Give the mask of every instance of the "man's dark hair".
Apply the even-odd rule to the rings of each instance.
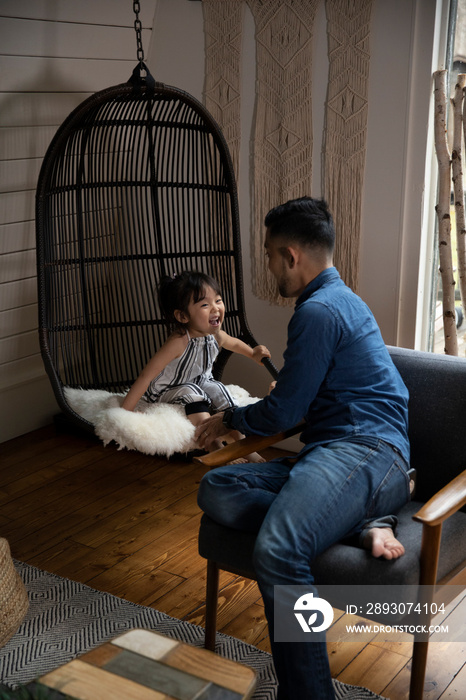
[[[310,197],[304,197],[291,200],[270,210],[265,219],[264,223],[269,230],[269,234],[272,239],[279,237],[290,243],[294,242],[304,247],[322,248],[332,253],[335,243],[335,230],[333,220],[327,204],[324,199],[314,199]]]

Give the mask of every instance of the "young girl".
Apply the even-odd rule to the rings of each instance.
[[[252,348],[240,340],[230,336],[221,329],[225,311],[218,283],[211,277],[199,272],[185,272],[172,278],[168,277],[163,278],[159,287],[159,304],[172,332],[166,341],[150,360],[129,391],[122,404],[123,408],[132,411],[142,396],[151,402],[177,403],[184,406],[188,419],[196,426],[212,414],[236,405],[235,401],[223,384],[212,377],[212,366],[221,348],[244,355],[259,363],[270,354],[266,347],[261,345]],[[247,461],[261,461],[260,455],[248,455]],[[235,440],[242,436],[233,430],[230,437]],[[214,448],[222,447],[220,441]]]

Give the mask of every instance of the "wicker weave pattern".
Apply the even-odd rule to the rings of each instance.
[[[188,269],[204,271],[219,279],[227,310],[224,330],[255,346],[256,342],[248,329],[244,311],[237,195],[230,155],[221,131],[206,109],[186,92],[168,86],[127,83],[99,92],[81,104],[61,126],[45,157],[38,184],[36,219],[39,295],[39,326],[42,355],[60,407],[77,425],[92,431],[92,426],[72,411],[65,401],[63,386],[121,392],[131,385],[152,354],[165,341],[167,332],[157,305],[155,289],[162,274],[172,275]],[[218,379],[227,357],[224,353],[217,363]]]
[[[9,544],[6,539],[0,537],[0,647],[3,647],[7,642],[16,632],[28,609],[28,599],[26,590],[22,581],[14,566],[11,556]]]

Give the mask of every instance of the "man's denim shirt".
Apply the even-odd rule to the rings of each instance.
[[[270,395],[255,404],[236,409],[232,418],[233,427],[245,434],[270,435],[294,426],[304,418],[306,423],[300,440],[308,446],[339,440],[351,440],[359,442],[375,438],[383,440],[395,447],[409,460],[409,444],[407,436],[407,416],[408,392],[390,357],[375,320],[367,305],[343,283],[336,269],[333,267],[325,270],[307,286],[297,300],[295,310],[289,324],[287,348],[284,354],[284,365],[278,376],[277,385]]]

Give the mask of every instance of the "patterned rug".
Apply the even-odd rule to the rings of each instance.
[[[27,683],[127,630],[138,628],[150,629],[196,646],[203,646],[204,636],[203,628],[178,620],[156,610],[133,603],[16,561],[15,565],[27,588],[30,605],[26,618],[17,633],[0,651],[0,682],[11,688]],[[235,638],[219,633],[217,637],[217,652],[223,656],[254,668],[258,676],[258,684],[252,700],[274,700],[276,696],[276,682],[271,655]],[[334,681],[337,700],[381,700],[379,696],[366,689],[353,687]]]

